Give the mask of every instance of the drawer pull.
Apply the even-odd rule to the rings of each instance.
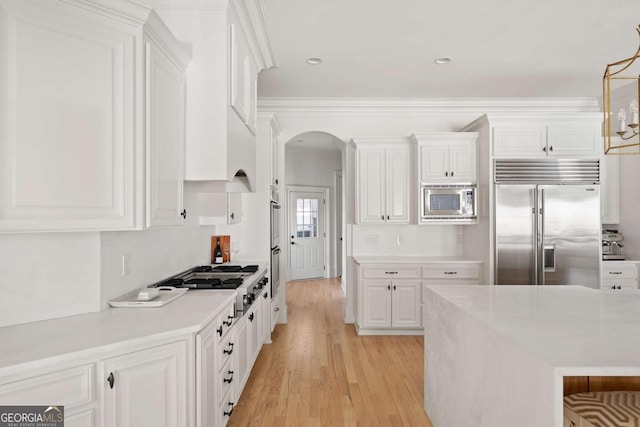
[[[385,274],[392,275],[398,274],[398,272],[396,271],[385,271]]]
[[[111,372],[108,377],[107,380],[111,389],[113,389],[115,380],[113,373],[114,372]]]
[[[254,313],[252,313],[249,315],[249,319],[252,323],[254,319]]]
[[[234,343],[229,343],[229,347],[231,348],[223,350],[223,353],[229,355],[231,355],[233,353]]]
[[[621,275],[623,273],[620,271],[610,271],[609,274],[617,275]]]
[[[223,381],[224,383],[228,383],[230,384],[233,380],[233,376],[234,372],[230,370],[228,372],[230,376],[229,378],[224,378]]]
[[[221,325],[216,331],[219,334],[220,338],[223,334],[223,328]]]
[[[449,271],[445,271],[444,274],[447,275],[453,275],[457,274],[457,271],[452,271],[454,272]]]
[[[228,405],[229,407],[230,405],[231,409],[229,412],[224,411],[223,414],[223,416],[231,416],[231,415],[233,412],[234,404],[233,402],[229,402]]]

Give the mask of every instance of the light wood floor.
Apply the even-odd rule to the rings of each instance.
[[[432,426],[423,410],[423,337],[356,336],[354,325],[347,325],[343,323],[344,299],[337,279],[291,282],[287,284],[287,299],[289,314],[287,325],[277,325],[272,336],[272,343],[263,346],[243,393],[229,420],[230,426]]]

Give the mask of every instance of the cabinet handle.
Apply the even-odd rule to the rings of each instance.
[[[390,275],[397,274],[399,273],[396,271],[385,271],[385,275],[386,274]]]
[[[619,284],[617,289],[621,290],[621,284],[620,286]]]
[[[231,355],[233,353],[234,343],[229,343],[229,345],[230,349],[226,350],[228,349],[223,350],[223,353],[229,355]]]
[[[393,289],[394,291],[397,290],[396,285],[393,285]]]
[[[390,216],[388,214],[387,216],[387,220],[390,220]]]
[[[232,321],[229,321],[225,320],[224,322],[223,320],[223,325],[230,326],[232,325]]]
[[[186,209],[183,209],[183,211],[179,214],[184,218],[182,219],[186,219],[187,214]]]
[[[234,213],[231,213],[230,216],[231,219],[234,219],[235,215]]]
[[[445,271],[444,274],[447,275],[454,275],[458,273],[455,271],[451,272],[449,271]]]
[[[384,215],[383,216],[382,214],[381,219],[384,220]]]
[[[229,383],[229,384],[233,381],[233,377],[234,371],[229,370],[228,373],[231,376],[228,378],[223,378],[223,382],[225,383]]]
[[[449,175],[449,173],[447,172],[445,172],[445,177],[448,177]]]
[[[107,380],[111,389],[113,389],[115,380],[113,373],[114,372],[111,372],[108,377]]]
[[[231,416],[231,415],[233,412],[234,407],[234,403],[233,402],[229,402],[228,405],[229,407],[230,405],[231,409],[229,412],[224,411],[223,414],[223,416]]]
[[[276,312],[278,312],[280,310],[279,307],[275,307],[274,310]]]
[[[387,287],[390,292],[391,289],[391,285],[388,285]]]
[[[451,171],[450,176],[453,177],[454,177],[454,171]]]
[[[278,185],[279,184],[279,180],[277,179],[275,179],[275,184]]]
[[[268,295],[269,294],[265,291],[264,295],[263,296],[264,299],[267,299]]]
[[[547,150],[547,147],[546,146],[542,148],[543,152],[545,152],[546,154]]]
[[[616,289],[616,286],[614,285],[610,288],[615,289]]]
[[[220,337],[222,336],[223,332],[223,326],[221,326],[216,330]]]
[[[549,149],[550,152],[553,152],[553,146],[550,146]]]
[[[249,320],[252,322],[254,318],[254,313],[251,313],[249,316]]]
[[[609,274],[612,275],[620,275],[623,273],[620,271],[610,271]]]

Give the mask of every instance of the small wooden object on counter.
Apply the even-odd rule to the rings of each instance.
[[[229,262],[231,261],[230,256],[230,235],[215,235],[211,237],[211,264],[215,263],[214,262],[214,253],[217,242],[217,239],[220,239],[220,244],[222,249],[223,255],[223,263]]]

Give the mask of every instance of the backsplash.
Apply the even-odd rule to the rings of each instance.
[[[353,225],[353,255],[397,255],[410,256],[414,255],[423,256],[463,256],[463,226],[449,225],[397,225],[363,226]]]

